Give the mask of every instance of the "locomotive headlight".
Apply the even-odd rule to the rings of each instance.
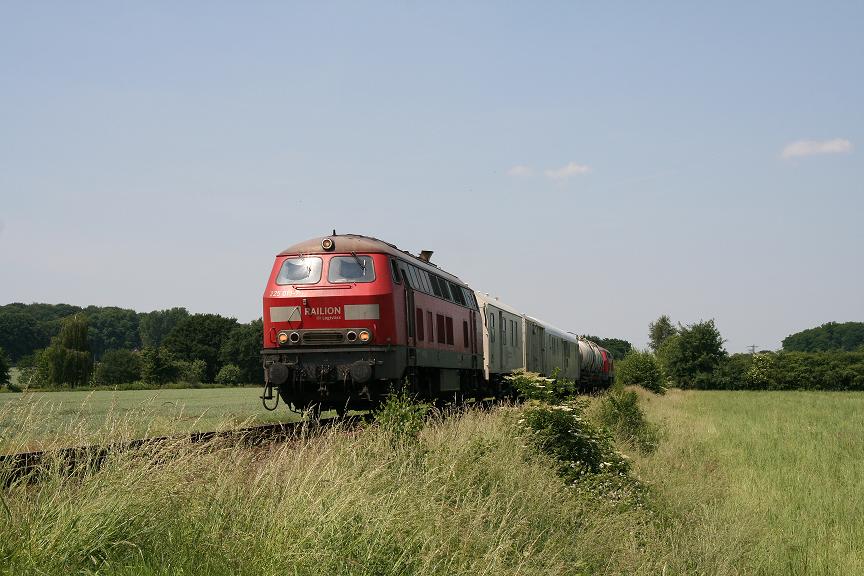
[[[279,346],[280,345],[285,345],[289,342],[289,337],[287,333],[285,332],[279,332],[277,338]]]
[[[359,341],[365,343],[371,341],[372,336],[370,332],[366,330],[363,330],[359,332],[358,337]]]
[[[321,245],[324,250],[330,250],[334,247],[334,243],[332,239],[328,238],[326,238],[322,240]]]

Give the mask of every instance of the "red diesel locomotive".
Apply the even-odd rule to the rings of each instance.
[[[396,382],[408,377],[414,392],[431,399],[477,392],[482,380],[481,320],[475,295],[461,280],[429,263],[430,252],[416,257],[378,239],[355,235],[334,235],[291,245],[277,256],[264,295],[263,321],[264,325],[263,358],[266,385],[265,398],[272,399],[274,387],[285,403],[304,408],[345,410],[373,406]]]
[[[607,387],[614,376],[611,354],[594,343],[565,332],[474,291],[457,278],[429,262],[431,251],[415,256],[381,240],[357,235],[334,235],[313,239],[290,247],[276,256],[264,296],[262,353],[265,375],[264,402],[280,398],[296,410],[361,409],[375,406],[394,384],[407,379],[412,392],[428,400],[496,395],[507,389],[506,375],[520,369],[573,379],[585,388]]]

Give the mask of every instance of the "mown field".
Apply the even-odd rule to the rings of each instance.
[[[201,574],[679,574],[732,575],[755,574],[864,574],[864,503],[864,394],[793,392],[671,392],[663,397],[640,393],[647,416],[663,430],[658,449],[643,455],[621,439],[620,444],[646,489],[642,499],[625,502],[598,486],[566,487],[549,458],[532,450],[519,431],[520,409],[511,407],[428,421],[417,442],[396,445],[384,430],[373,427],[359,434],[337,429],[269,449],[178,444],[153,448],[156,454],[118,456],[102,468],[72,479],[54,475],[36,486],[18,485],[4,490],[0,524],[0,573]],[[254,409],[255,390],[224,390],[222,410],[238,415]]]
[[[274,421],[287,421],[295,417],[280,404],[278,411],[268,412],[261,407],[260,388],[237,388],[138,390],[122,391],[83,391],[8,393],[0,394],[0,452],[8,452],[26,447],[34,449],[56,444],[71,445],[98,441],[118,434],[136,436],[182,433]]]

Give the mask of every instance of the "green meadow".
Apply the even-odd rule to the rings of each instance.
[[[666,435],[654,455],[636,460],[638,474],[655,489],[663,506],[665,545],[675,552],[679,573],[728,574],[864,574],[864,416],[864,394],[835,392],[671,391],[664,397],[642,394],[649,419],[662,423]]]

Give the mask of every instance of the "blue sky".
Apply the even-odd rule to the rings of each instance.
[[[286,246],[332,230],[377,236],[412,251],[435,249],[434,261],[479,289],[569,330],[646,343],[648,323],[664,312],[684,324],[714,317],[731,352],[778,347],[783,336],[828,321],[864,320],[864,113],[864,3],[689,3],[685,2],[447,3],[0,2],[0,303],[41,301],[124,306],[142,310],[178,306],[250,320],[260,315],[261,297],[274,254]]]

